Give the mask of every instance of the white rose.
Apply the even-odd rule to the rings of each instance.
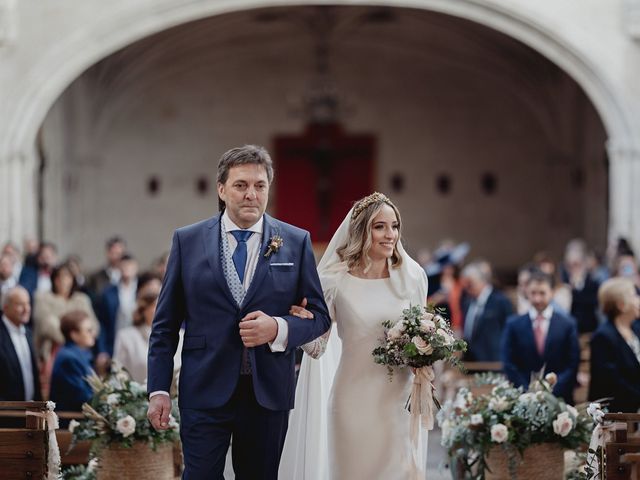
[[[433,320],[433,319],[435,315],[432,313],[428,312],[424,312],[422,316],[422,320]]]
[[[436,325],[432,320],[428,320],[422,319],[420,325],[420,330],[427,333],[436,331]]]
[[[576,419],[578,418],[579,414],[578,410],[574,407],[570,405],[566,405],[567,409],[572,416]]]
[[[601,405],[598,403],[590,403],[587,409],[587,413],[591,416],[596,423],[602,423],[603,421],[604,413],[601,409]]]
[[[498,443],[503,443],[507,440],[508,436],[508,431],[507,427],[503,424],[498,424],[491,426],[491,438],[493,442]]]
[[[69,424],[68,427],[68,431],[71,433],[75,432],[73,431],[81,424],[77,421],[72,419]]]
[[[116,393],[112,393],[108,395],[106,400],[107,404],[111,406],[116,405],[119,403],[120,399],[118,394]]]
[[[573,421],[570,417],[568,412],[561,412],[557,417],[552,423],[553,425],[554,433],[562,437],[567,436],[573,427]]]
[[[403,333],[403,330],[401,324],[397,324],[392,327],[392,328],[388,330],[387,335],[388,339],[393,340],[397,340],[401,338]]]
[[[497,412],[502,412],[506,411],[509,407],[509,403],[505,397],[497,396],[499,397],[492,398],[489,403],[489,408],[494,411]]]
[[[131,435],[135,432],[136,423],[134,418],[129,415],[122,418],[117,421],[116,426],[117,431],[121,433],[125,438]]]
[[[442,329],[437,329],[436,333],[443,338],[445,345],[449,345],[453,343],[453,339],[446,330]]]
[[[549,372],[551,373],[546,374],[544,378],[550,386],[554,386],[557,382],[558,379],[556,374],[553,372]]]
[[[425,340],[418,336],[414,336],[412,339],[412,343],[417,347],[419,353],[425,355],[429,355],[434,352],[433,351],[433,347],[425,341]]]
[[[481,414],[473,414],[471,417],[471,425],[481,425],[485,422],[483,422],[483,418]]]

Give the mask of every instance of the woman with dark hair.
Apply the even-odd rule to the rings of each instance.
[[[78,310],[86,313],[95,331],[98,332],[99,326],[88,296],[78,290],[77,284],[72,270],[67,263],[63,263],[52,270],[51,276],[52,288],[51,292],[39,292],[35,294],[33,321],[36,350],[42,365],[43,375],[43,392],[48,392],[48,381],[56,352],[65,342],[60,326],[61,317],[68,312]]]
[[[632,413],[640,410],[640,325],[637,320],[640,315],[640,299],[632,282],[625,278],[613,278],[604,282],[598,292],[600,306],[608,320],[597,329],[591,340],[591,377],[589,393],[589,399],[594,400],[607,397],[613,397],[609,404],[609,411]]]
[[[83,403],[88,402],[94,394],[86,378],[92,373],[91,362],[92,358],[91,349],[95,343],[96,334],[93,322],[85,311],[74,310],[67,313],[61,318],[61,331],[66,343],[58,352],[55,360],[51,380],[51,390],[50,399],[56,403],[56,409],[60,411],[81,411]]]

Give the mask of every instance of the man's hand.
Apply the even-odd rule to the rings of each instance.
[[[265,344],[272,341],[276,338],[278,331],[278,325],[275,319],[267,315],[261,311],[256,311],[248,314],[241,320],[239,325],[241,338],[245,347],[253,347]]]
[[[169,396],[162,394],[156,394],[149,401],[149,405],[147,415],[147,417],[154,429],[160,431],[169,429],[169,416],[171,412],[171,402]]]
[[[314,319],[314,314],[306,309],[307,303],[307,299],[304,297],[300,305],[292,305],[289,311],[289,314],[302,318],[310,319]]]

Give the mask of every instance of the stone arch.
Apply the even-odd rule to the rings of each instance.
[[[145,37],[174,26],[210,16],[256,8],[317,5],[317,1],[309,0],[281,1],[257,0],[235,0],[231,2],[194,2],[185,4],[176,0],[167,2],[162,7],[146,5],[121,10],[105,19],[97,18],[94,25],[85,25],[82,30],[61,39],[43,61],[35,65],[32,73],[25,83],[11,111],[7,112],[11,116],[4,137],[4,145],[0,144],[0,158],[4,157],[15,164],[22,163],[22,168],[9,167],[8,172],[16,171],[26,180],[36,169],[33,159],[34,146],[38,130],[49,109],[69,84],[91,65],[121,48]],[[573,77],[584,90],[601,117],[609,138],[610,151],[616,151],[616,158],[637,150],[634,139],[632,117],[620,94],[609,80],[604,69],[596,64],[587,51],[575,48],[562,39],[559,33],[548,29],[541,18],[534,18],[515,5],[486,4],[475,0],[462,0],[458,2],[443,2],[439,0],[378,0],[368,1],[334,0],[326,4],[337,5],[369,5],[430,10],[467,19],[494,29],[519,40],[555,63]],[[612,197],[610,232],[633,231],[628,215],[616,213],[622,201]],[[14,194],[23,201],[23,207],[12,205],[10,215],[18,215],[25,205],[35,205],[33,194],[27,186],[25,192]],[[24,225],[10,233],[15,240],[30,229],[28,225]]]

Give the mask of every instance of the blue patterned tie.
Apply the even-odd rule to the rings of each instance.
[[[241,283],[243,284],[247,259],[247,249],[246,242],[254,232],[246,230],[237,230],[229,232],[234,236],[238,244],[232,256],[232,259]]]

